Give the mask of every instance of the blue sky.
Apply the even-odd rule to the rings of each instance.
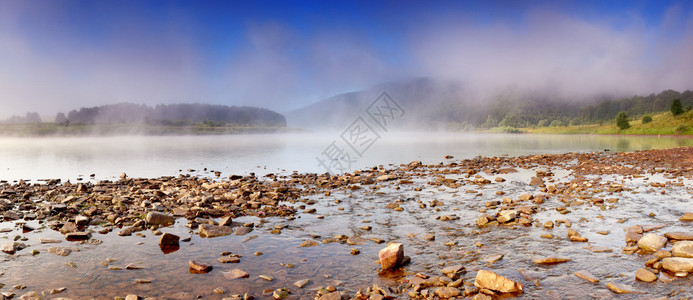
[[[48,115],[82,106],[124,102],[149,103],[207,102],[234,105],[258,105],[281,111],[296,108],[342,92],[367,88],[383,82],[423,76],[463,82],[475,97],[491,97],[495,91],[509,87],[555,92],[584,97],[607,93],[628,95],[655,92],[668,88],[683,90],[693,88],[693,7],[692,1],[133,1],[30,1],[0,0],[0,100],[3,106],[0,117],[32,110]]]

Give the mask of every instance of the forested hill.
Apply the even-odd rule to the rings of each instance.
[[[85,107],[66,113],[57,113],[55,123],[82,124],[105,124],[141,122],[150,124],[173,125],[183,125],[198,122],[210,122],[243,126],[286,126],[286,120],[283,115],[267,109],[254,107],[201,104],[163,104],[152,107],[142,104],[121,103],[94,107]]]

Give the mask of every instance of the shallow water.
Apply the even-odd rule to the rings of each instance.
[[[342,163],[344,172],[378,165],[397,164],[418,160],[428,163],[442,162],[447,154],[459,159],[471,158],[477,156],[523,155],[547,153],[586,152],[603,150],[624,151],[658,149],[693,145],[693,139],[669,137],[566,135],[493,134],[428,132],[385,132],[359,155],[355,153],[341,137],[341,132],[329,133],[312,133],[205,136],[160,136],[94,137],[0,138],[0,180],[30,180],[59,178],[74,181],[79,178],[87,180],[92,173],[95,180],[116,179],[122,173],[126,173],[131,177],[154,177],[175,175],[182,172],[208,176],[204,169],[220,171],[225,175],[254,173],[261,174],[291,171],[323,173],[328,171],[316,161],[332,143],[349,155],[348,162]],[[331,173],[337,172],[336,167]]]

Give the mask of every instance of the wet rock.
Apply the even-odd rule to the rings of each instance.
[[[435,239],[435,235],[431,234],[425,234],[422,238],[423,240],[430,241],[434,241]]]
[[[460,295],[461,293],[462,292],[458,289],[453,287],[440,287],[435,290],[435,294],[442,299],[447,299],[455,297]]]
[[[312,240],[307,240],[303,242],[298,246],[301,247],[310,247],[317,246],[320,244],[316,241]]]
[[[492,255],[484,259],[485,262],[491,264],[495,263],[503,259],[504,255],[502,254],[498,254],[496,255]]]
[[[588,240],[589,239],[585,238],[575,230],[569,229],[568,232],[568,236],[570,241],[573,242],[587,242]]]
[[[223,218],[219,221],[219,226],[231,226],[232,224],[232,216],[227,216]]]
[[[232,280],[242,278],[248,278],[249,276],[249,274],[239,269],[234,269],[227,272],[223,272],[223,274],[226,279]]]
[[[674,244],[671,251],[671,252],[674,257],[676,257],[693,258],[693,241],[679,241],[675,243]]]
[[[88,225],[90,220],[89,217],[80,215],[75,217],[75,222],[77,226],[86,226]]]
[[[441,272],[447,276],[448,277],[454,279],[461,273],[463,273],[465,269],[464,266],[460,265],[452,265],[454,266],[449,266],[442,269]]]
[[[646,251],[655,252],[665,246],[666,242],[667,242],[667,238],[655,234],[649,233],[641,238],[637,243],[638,247]]]
[[[682,216],[680,217],[680,221],[688,222],[693,221],[693,212],[687,212]]]
[[[60,232],[64,234],[72,232],[75,232],[79,230],[76,224],[71,222],[64,223],[60,230]]]
[[[235,256],[224,256],[217,259],[220,263],[239,263],[241,259]]]
[[[50,249],[49,247],[49,252],[59,256],[67,256],[73,251],[69,248],[65,247],[51,247]]]
[[[310,279],[302,279],[304,280],[300,280],[293,283],[293,285],[299,288],[302,288],[306,286],[311,282]]]
[[[347,244],[352,245],[362,245],[368,242],[365,238],[357,236],[353,236],[355,237],[349,237],[346,241]]]
[[[550,265],[563,263],[571,261],[571,259],[570,258],[552,257],[546,257],[544,258],[537,258],[532,261],[536,264],[543,265]]]
[[[693,272],[693,258],[673,257],[665,258],[661,259],[662,268],[669,271],[674,273],[681,272],[689,272],[687,273]]]
[[[617,294],[638,293],[639,293],[631,287],[627,285],[616,283],[607,283],[606,286],[608,288],[613,292]]]
[[[179,243],[180,237],[176,235],[168,233],[164,233],[160,238],[159,241],[159,245],[161,246],[165,246],[174,247],[179,246]]]
[[[626,244],[627,243],[635,243],[639,241],[643,236],[642,234],[632,231],[627,231],[625,237]]]
[[[587,270],[579,270],[574,273],[574,275],[578,277],[586,280],[593,283],[598,283],[599,281],[599,279],[597,278]]]
[[[202,272],[208,272],[212,270],[213,266],[210,264],[202,261],[196,260],[190,260],[189,263],[190,268],[197,271]]]
[[[404,256],[404,251],[402,243],[390,243],[387,247],[379,251],[379,259],[381,266],[381,268],[385,270],[394,268],[401,264],[403,260]]]
[[[198,228],[199,233],[201,237],[204,237],[211,238],[229,235],[233,233],[233,229],[227,226],[221,226],[206,224],[201,224]]]
[[[171,215],[165,214],[166,213],[153,212],[149,212],[146,216],[145,220],[146,220],[147,224],[152,225],[165,225],[172,224],[175,222],[175,218]]]
[[[508,293],[522,292],[524,286],[520,283],[514,281],[490,271],[484,270],[478,270],[474,283],[477,288],[487,289],[499,292]]]
[[[27,292],[29,293],[24,294],[17,299],[22,300],[42,300],[42,298],[39,293],[38,293],[34,291]]]
[[[319,297],[318,300],[341,300],[342,298],[341,293],[337,291],[333,291],[335,292],[328,293]]]
[[[69,240],[87,240],[91,238],[91,233],[87,232],[71,232],[66,234],[66,239]]]
[[[635,275],[638,280],[646,282],[652,282],[657,280],[657,275],[648,270],[643,268],[641,268],[637,270]]]
[[[26,246],[26,245],[22,243],[16,242],[6,242],[4,243],[3,243],[1,248],[2,252],[9,254],[13,254],[17,251],[19,251],[27,247]]]
[[[670,232],[664,234],[665,237],[671,240],[693,240],[693,232]]]
[[[244,235],[253,231],[253,227],[245,226],[241,226],[243,227],[238,227],[234,230],[234,234],[237,235]]]
[[[518,215],[516,211],[514,210],[502,210],[501,212],[500,210],[497,220],[500,223],[506,223],[511,221],[515,219],[517,216]]]

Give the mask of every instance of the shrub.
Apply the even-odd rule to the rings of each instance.
[[[683,113],[683,109],[681,101],[678,99],[674,99],[672,102],[671,107],[671,111],[674,116],[677,116]]]
[[[626,129],[630,127],[628,114],[624,111],[620,111],[622,112],[619,112],[616,118],[616,124],[618,128],[622,130]]]
[[[652,117],[648,115],[647,115],[642,118],[642,124],[646,124],[652,122]]]
[[[684,125],[681,125],[677,127],[676,132],[678,134],[682,134],[686,132],[687,130],[688,132],[688,127]]]

